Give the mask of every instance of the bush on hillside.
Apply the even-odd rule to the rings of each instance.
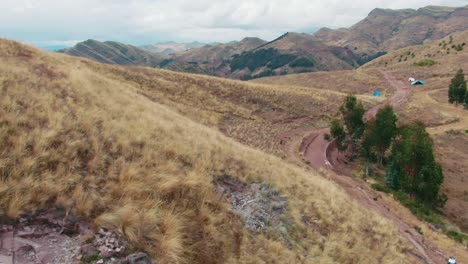
[[[454,78],[451,81],[451,85],[450,83],[448,93],[449,101],[450,103],[458,105],[459,104],[467,105],[468,108],[467,84],[465,80],[463,70],[459,69],[456,74]]]
[[[428,60],[418,61],[420,62],[416,62],[412,65],[419,66],[431,66],[437,64],[438,64],[438,62],[430,59],[426,59]]]

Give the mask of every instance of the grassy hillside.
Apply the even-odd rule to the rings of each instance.
[[[60,51],[61,52],[71,55],[89,58],[103,63],[125,65],[138,65],[154,67],[158,66],[159,64],[164,58],[163,56],[157,55],[134,46],[122,44],[123,43],[109,41],[101,42],[94,40],[89,40],[78,43],[74,47]]]
[[[17,218],[22,212],[53,206],[63,208],[72,213],[86,217],[96,225],[110,228],[125,236],[134,245],[147,251],[161,263],[363,263],[368,262],[403,263],[405,246],[390,223],[356,204],[339,188],[315,172],[306,172],[279,159],[240,144],[214,130],[198,123],[179,113],[192,109],[181,105],[189,101],[176,102],[170,95],[182,97],[181,93],[206,96],[199,87],[209,87],[213,93],[229,94],[238,91],[252,91],[252,86],[236,82],[227,82],[229,86],[217,79],[172,73],[164,71],[103,65],[87,60],[56,54],[44,53],[11,41],[0,40],[0,80],[2,96],[0,100],[0,209],[2,214]],[[240,216],[234,213],[227,202],[216,191],[212,182],[222,176],[229,176],[247,183],[263,182],[271,186],[287,199],[287,211],[280,216],[284,225],[254,232],[246,230]],[[273,98],[281,93],[280,88],[271,93],[265,86],[262,93]],[[206,97],[207,106],[214,105],[217,97]],[[232,115],[243,111],[247,106],[230,110]],[[199,104],[191,106],[200,113],[204,113]],[[210,115],[198,117],[209,124]]]
[[[293,85],[301,87],[312,87],[327,91],[338,91],[344,93],[361,95],[364,97],[372,97],[373,92],[377,90],[385,94],[389,95],[393,92],[388,84],[382,79],[378,70],[372,68],[364,70],[350,70],[344,71],[322,72],[305,73],[282,76],[277,76],[258,79],[251,81],[255,83],[283,85]]]

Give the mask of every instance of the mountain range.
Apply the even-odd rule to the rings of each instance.
[[[101,42],[90,40],[78,44],[72,48],[60,51],[71,55],[87,57],[105,63],[128,65],[139,65],[163,68],[182,72],[199,73],[230,78],[247,80],[261,77],[320,71],[346,70],[356,68],[390,51],[413,45],[421,44],[426,41],[444,37],[452,33],[468,29],[468,6],[458,8],[435,6],[428,6],[417,10],[411,9],[392,10],[377,8],[371,11],[367,17],[349,28],[332,29],[323,28],[313,34],[288,32],[274,40],[269,42],[253,37],[227,43],[215,43],[206,45],[198,42],[188,43],[180,43],[170,42],[138,47],[115,42]]]

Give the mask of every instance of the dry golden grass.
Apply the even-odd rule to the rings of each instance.
[[[375,90],[381,91],[383,96],[390,95],[393,93],[392,89],[381,76],[377,69],[372,68],[365,70],[357,70],[339,71],[306,73],[262,78],[253,80],[251,82],[268,84],[285,85],[294,85],[303,87],[307,87],[329,91],[360,95],[360,99],[366,101],[373,101],[372,95]]]
[[[101,65],[90,61],[57,54],[44,53],[8,40],[0,40],[0,212],[16,218],[23,212],[53,206],[84,216],[97,225],[117,230],[136,247],[145,250],[162,263],[403,263],[405,246],[392,224],[356,204],[339,188],[316,173],[306,172],[277,158],[235,142],[214,129],[201,125],[192,120],[215,126],[221,119],[211,116],[212,109],[204,110],[202,106],[215,107],[222,97],[208,96],[196,87],[204,87],[214,93],[231,94],[225,105],[218,106],[234,115],[254,118],[243,94],[234,95],[236,91],[252,91],[253,87],[242,83],[140,68],[131,69]],[[292,220],[288,234],[294,242],[292,249],[267,234],[253,234],[244,229],[240,218],[231,211],[228,204],[215,193],[212,180],[222,175],[230,175],[246,182],[265,181],[275,185],[288,199],[288,215]],[[263,97],[270,97],[267,104],[298,108],[278,87],[256,86]],[[197,105],[189,105],[196,101],[183,99],[193,95],[204,99]],[[304,219],[318,219],[314,226],[305,225]],[[175,111],[187,114],[190,118],[185,117]],[[186,82],[198,82],[197,86]]]

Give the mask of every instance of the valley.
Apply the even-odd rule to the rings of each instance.
[[[468,259],[466,235],[468,231],[468,109],[448,102],[449,84],[459,68],[468,73],[468,6],[456,8],[428,6],[420,9],[374,9],[366,18],[349,28],[335,29],[324,28],[313,34],[289,32],[269,42],[253,36],[229,43],[169,42],[138,46],[109,41],[88,40],[59,52],[47,52],[12,40],[0,39],[0,263],[181,263],[446,263],[449,255],[460,261]],[[420,120],[433,141],[435,160],[440,163],[445,177],[439,193],[447,196],[446,206],[430,208],[437,221],[431,221],[417,214],[385,185],[386,169],[382,164],[370,164],[351,148],[340,150],[336,139],[330,138],[332,119],[343,119],[340,107],[351,94],[364,106],[359,121],[369,122],[387,105],[391,105],[401,126]],[[411,86],[409,77],[424,81],[424,85]]]

